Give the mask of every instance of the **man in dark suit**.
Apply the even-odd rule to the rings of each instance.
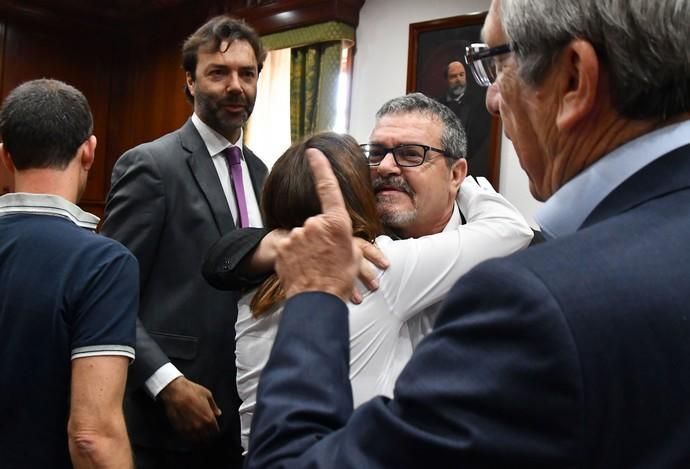
[[[458,61],[452,61],[447,65],[444,75],[448,86],[445,94],[437,99],[437,100],[451,109],[459,117],[467,136],[467,157],[472,175],[490,177],[488,163],[489,133],[491,126],[491,117],[484,107],[485,89],[479,86],[472,80],[468,78],[465,65]]]
[[[241,21],[222,16],[209,21],[186,40],[182,52],[187,84],[185,91],[195,107],[193,116],[178,130],[126,152],[114,167],[102,232],[126,245],[138,258],[141,271],[141,304],[137,334],[137,359],[130,371],[125,406],[125,411],[138,468],[239,467],[241,463],[238,411],[239,402],[235,387],[234,330],[238,293],[218,291],[207,285],[200,273],[202,260],[208,247],[223,234],[240,226],[262,226],[257,200],[267,167],[242,143],[242,127],[251,113],[255,102],[257,79],[266,54],[256,33]]]
[[[350,293],[358,260],[349,240],[350,227],[336,183],[323,155],[310,155],[324,210],[280,243],[276,267],[288,298],[269,362],[262,374],[247,467],[400,468],[410,467],[529,468],[690,468],[690,289],[690,248],[690,59],[688,55],[690,0],[657,0],[651,10],[645,2],[561,0],[555,9],[552,0],[493,0],[482,34],[487,44],[467,53],[474,73],[488,88],[487,107],[500,115],[530,180],[531,192],[546,202],[537,216],[551,240],[511,256],[486,262],[463,277],[450,294],[432,333],[422,342],[398,380],[393,399],[376,398],[353,411],[348,375],[348,320],[344,300]]]

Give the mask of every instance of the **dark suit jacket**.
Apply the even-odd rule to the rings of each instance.
[[[223,413],[220,422],[225,444],[239,448],[238,398],[235,386],[234,325],[236,318],[238,293],[217,291],[207,284],[201,274],[201,267],[207,248],[225,233],[236,228],[214,165],[202,140],[190,119],[183,127],[154,141],[143,144],[123,154],[114,167],[111,190],[108,197],[102,233],[121,242],[137,256],[141,271],[141,298],[135,360],[130,371],[125,402],[125,412],[132,441],[145,446],[184,449],[186,444],[178,439],[168,422],[162,406],[145,393],[142,383],[169,360],[188,378],[209,388]],[[267,171],[265,165],[248,149],[244,147],[244,155],[257,197]]]
[[[245,257],[254,250],[269,232],[263,228],[243,228],[229,232],[211,246],[207,252],[202,269],[202,273],[207,282],[216,288],[223,290],[242,289],[251,289],[261,284],[273,272],[250,276],[241,271],[240,266]]]
[[[468,85],[464,96],[460,103],[453,101],[448,101],[445,95],[437,100],[450,108],[458,117],[462,124],[467,136],[467,153],[466,157],[468,161],[469,173],[475,176],[492,177],[489,173],[489,144],[491,124],[491,115],[487,112],[485,102],[486,88],[475,85]]]
[[[622,184],[597,207],[577,233],[543,243],[509,257],[486,262],[460,279],[448,298],[432,333],[422,342],[398,380],[394,399],[376,398],[353,412],[348,375],[347,308],[337,298],[321,293],[304,293],[287,301],[281,325],[261,381],[247,467],[392,468],[446,467],[469,468],[690,468],[690,287],[690,145],[657,159]]]

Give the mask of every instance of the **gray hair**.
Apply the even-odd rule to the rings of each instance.
[[[448,107],[433,99],[421,93],[412,93],[392,99],[382,105],[376,114],[377,121],[384,116],[417,113],[438,120],[443,126],[441,137],[441,144],[450,158],[447,161],[450,167],[458,157],[466,157],[467,147],[467,140],[466,133],[458,117]]]
[[[511,43],[515,46],[520,76],[528,84],[535,85],[540,83],[564,46],[574,39],[581,38],[591,43],[600,60],[611,76],[610,90],[614,106],[621,115],[633,119],[665,119],[690,110],[690,28],[687,23],[690,16],[690,0],[550,0],[502,0],[500,8],[503,28]]]

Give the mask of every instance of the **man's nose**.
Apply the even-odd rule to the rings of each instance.
[[[229,73],[227,78],[226,85],[226,93],[233,93],[242,92],[242,89],[238,73]]]
[[[389,151],[377,167],[377,172],[381,175],[400,174],[400,168],[397,164],[394,158],[393,153]]]
[[[487,90],[485,103],[487,109],[490,114],[496,117],[500,117],[500,105],[501,97],[499,89],[496,83],[494,83],[489,86]]]

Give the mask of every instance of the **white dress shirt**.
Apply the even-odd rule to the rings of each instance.
[[[203,122],[197,115],[193,114],[191,119],[193,124],[199,133],[211,157],[219,177],[225,195],[235,223],[239,226],[237,203],[233,189],[229,165],[223,151],[230,146],[237,146],[241,152],[241,159],[242,177],[250,227],[263,227],[259,205],[253,187],[242,149],[243,149],[243,130],[236,142],[230,142],[223,136]],[[168,384],[182,374],[172,363],[168,362],[162,366],[151,376],[144,383],[147,390],[154,399]]]
[[[245,191],[245,197],[248,211],[249,223],[250,227],[263,227],[260,209],[253,187],[248,169],[245,160],[243,150],[243,133],[242,128],[237,142],[230,142],[224,137],[206,124],[194,113],[191,119],[205,144],[215,166],[233,217],[239,227],[236,198],[232,186],[229,164],[223,152],[228,147],[235,146],[239,148],[241,152],[241,158],[242,178]]]
[[[442,300],[459,277],[481,262],[493,257],[504,256],[527,246],[532,238],[532,231],[518,211],[492,188],[484,178],[480,178],[481,186],[468,177],[462,185],[458,202],[462,211],[467,217],[467,224],[459,225],[455,206],[457,229],[415,239],[393,240],[386,236],[378,236],[376,244],[391,263],[387,270],[378,272],[379,288],[373,292],[366,292],[360,305],[349,304],[350,348],[350,378],[353,390],[354,406],[358,405],[379,394],[391,396],[396,379],[412,355],[414,347],[422,338],[416,336],[428,332],[419,322],[408,328],[408,321],[428,311],[435,312],[436,308],[426,309]],[[237,389],[242,402],[240,409],[242,445],[247,449],[260,374],[267,360],[278,328],[282,304],[257,319],[252,316],[249,306],[255,291],[242,297],[238,305],[238,318],[236,326]]]

